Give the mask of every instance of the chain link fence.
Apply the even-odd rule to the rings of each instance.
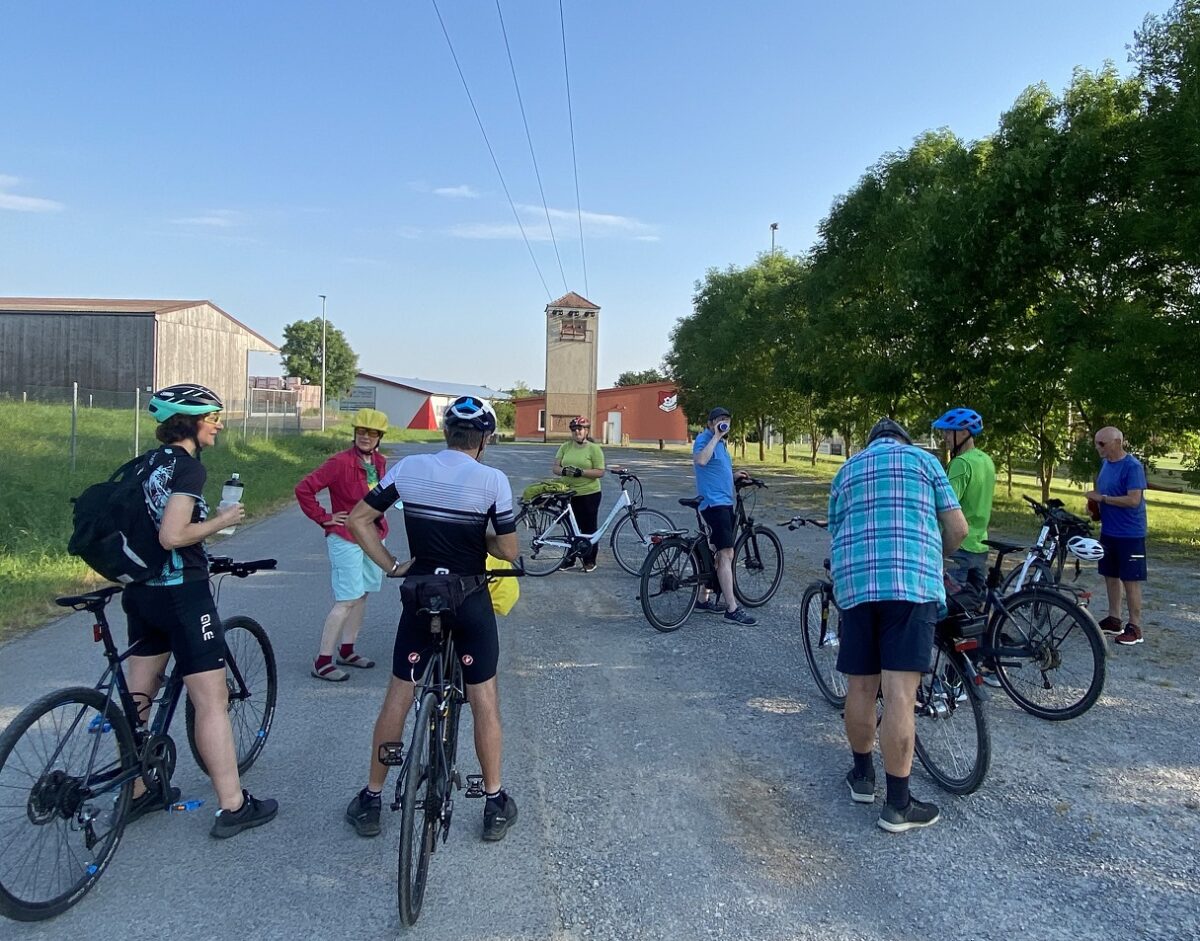
[[[116,390],[88,388],[77,383],[68,387],[37,386],[16,392],[0,393],[0,401],[14,404],[70,406],[70,422],[65,443],[69,451],[71,471],[74,471],[78,449],[81,443],[79,428],[81,412],[102,410],[111,413],[109,419],[118,424],[128,422],[130,456],[142,453],[155,444],[154,431],[155,422],[146,408],[151,392],[147,389]],[[226,435],[269,438],[280,435],[292,435],[322,427],[320,409],[303,408],[296,391],[289,389],[250,388],[242,398],[224,400],[223,418]],[[338,413],[327,408],[326,421],[338,421]]]

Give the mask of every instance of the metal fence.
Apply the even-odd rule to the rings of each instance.
[[[146,411],[150,393],[149,389],[115,390],[85,388],[76,383],[69,387],[31,387],[18,393],[0,394],[0,400],[12,403],[70,405],[69,451],[71,472],[75,470],[77,448],[79,444],[79,416],[82,411],[102,409],[128,415],[131,455],[137,455],[154,444],[154,420]],[[299,407],[297,395],[292,389],[248,389],[248,398],[226,399],[223,415],[226,434],[268,438],[272,436],[297,434],[302,431],[320,429],[322,421],[319,410],[310,409],[308,415]],[[337,413],[327,409],[327,418],[337,421]]]

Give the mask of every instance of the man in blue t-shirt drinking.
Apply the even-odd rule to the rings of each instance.
[[[1104,556],[1098,563],[1098,571],[1105,579],[1108,602],[1108,615],[1098,623],[1105,632],[1116,635],[1116,644],[1130,646],[1143,643],[1141,586],[1147,577],[1146,552],[1147,518],[1144,494],[1147,484],[1143,465],[1125,450],[1123,433],[1115,427],[1104,427],[1095,434],[1095,445],[1103,461],[1094,489],[1085,496],[1099,505],[1101,524],[1100,541],[1104,548]],[[1121,588],[1123,585],[1129,621],[1122,628],[1121,615]]]
[[[738,604],[733,589],[733,550],[735,539],[735,476],[725,439],[731,429],[731,413],[719,405],[710,411],[706,427],[696,438],[693,448],[693,459],[697,488],[701,501],[699,509],[710,531],[710,542],[714,550],[718,582],[724,602],[724,616],[727,621],[745,625],[754,625],[757,620]],[[696,605],[696,609],[715,613],[723,610],[706,588],[702,599]],[[738,472],[737,478],[749,476],[744,472]]]

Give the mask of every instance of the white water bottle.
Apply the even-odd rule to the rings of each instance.
[[[232,473],[230,478],[223,486],[220,503],[218,509],[219,513],[228,507],[242,502],[244,486],[238,473]],[[235,524],[219,529],[218,534],[227,536],[232,535],[236,529]]]

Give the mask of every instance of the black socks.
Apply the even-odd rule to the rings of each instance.
[[[874,780],[875,776],[873,764],[873,752],[861,753],[852,751],[854,763],[854,776],[857,778],[863,778]]]
[[[886,777],[886,798],[887,804],[898,810],[903,810],[907,808],[911,800],[909,790],[910,776],[900,777],[885,773]]]

